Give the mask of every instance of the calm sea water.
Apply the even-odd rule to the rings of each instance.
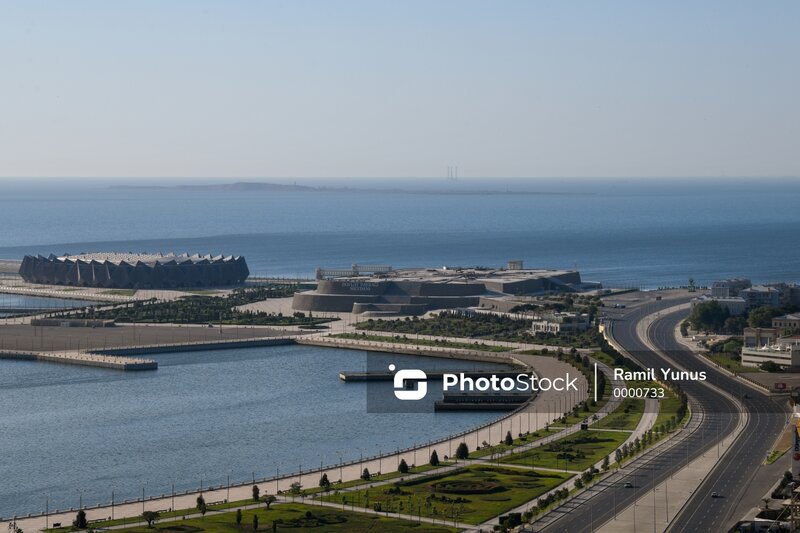
[[[800,281],[800,183],[788,180],[727,182],[673,181],[543,181],[532,183],[507,180],[456,185],[463,188],[535,190],[561,194],[484,196],[363,193],[255,193],[204,191],[137,191],[50,184],[29,188],[0,185],[0,258],[20,258],[27,253],[59,253],[97,250],[206,252],[245,255],[253,273],[261,275],[312,276],[315,266],[347,266],[353,262],[386,263],[396,266],[501,265],[508,259],[523,259],[529,267],[580,268],[584,278],[612,285],[654,287],[686,284],[689,277],[706,284],[716,278],[743,275],[758,281]],[[119,498],[134,498],[145,484],[149,494],[165,493],[173,476],[181,488],[196,487],[201,476],[208,483],[270,475],[278,464],[284,469],[357,457],[359,448],[370,454],[451,433],[495,416],[487,413],[457,413],[390,415],[366,414],[364,387],[339,383],[338,371],[363,367],[364,354],[306,347],[283,347],[257,350],[159,355],[160,369],[154,373],[131,374],[35,363],[0,361],[0,515],[41,511],[48,493],[53,507],[77,506],[77,489],[85,490],[85,502],[107,502],[113,489]],[[300,394],[294,384],[305,375]]]
[[[81,300],[54,298],[49,298],[14,294],[0,293],[0,317],[9,316],[11,313],[4,312],[10,308],[23,309],[37,309],[55,310],[93,305],[93,302]]]
[[[43,511],[45,495],[50,494],[50,509],[77,507],[78,490],[84,490],[83,502],[108,502],[113,489],[118,500],[138,497],[144,485],[148,494],[168,493],[173,479],[181,489],[197,488],[202,475],[205,486],[223,484],[228,476],[239,481],[274,475],[277,467],[284,472],[340,462],[359,458],[359,449],[367,456],[442,437],[500,416],[490,412],[454,412],[403,414],[366,413],[366,384],[340,382],[338,372],[345,370],[366,370],[365,352],[301,346],[276,347],[156,355],[160,366],[157,372],[124,373],[99,369],[30,362],[0,361],[0,516]],[[400,365],[448,369],[499,368],[490,364],[379,354]]]
[[[563,194],[482,196],[361,193],[335,193],[117,190],[53,185],[36,190],[9,188],[0,192],[0,258],[18,258],[27,253],[57,253],[95,250],[208,252],[245,255],[254,274],[311,276],[316,266],[347,266],[354,262],[383,263],[399,266],[481,265],[498,266],[513,258],[524,259],[529,267],[580,268],[584,278],[609,284],[654,287],[685,284],[690,276],[703,284],[721,276],[744,275],[759,281],[799,280],[800,250],[796,245],[800,228],[800,182],[790,180],[712,181],[672,180],[628,181],[519,181],[470,182],[460,188],[532,190]]]

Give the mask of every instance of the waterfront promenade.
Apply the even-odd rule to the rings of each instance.
[[[120,330],[119,344],[110,349],[107,336],[97,351],[116,356],[196,349],[211,349],[210,345],[226,348],[249,342],[280,343],[303,343],[331,347],[361,350],[373,350],[458,359],[469,359],[502,363],[533,370],[538,376],[563,376],[567,373],[578,377],[578,391],[569,393],[553,391],[542,392],[526,405],[491,422],[435,442],[420,443],[405,450],[381,450],[379,455],[336,464],[323,465],[311,469],[307,466],[291,465],[281,466],[270,479],[255,480],[264,495],[287,490],[291,483],[298,482],[306,488],[314,488],[323,472],[332,480],[348,481],[358,479],[365,467],[374,473],[396,471],[401,459],[412,465],[426,465],[434,449],[441,458],[452,457],[459,443],[466,442],[472,451],[486,443],[498,444],[509,431],[513,436],[541,429],[588,397],[588,383],[576,368],[551,356],[533,355],[524,352],[543,348],[535,345],[479,341],[485,344],[504,345],[509,350],[500,352],[430,346],[405,345],[393,343],[334,338],[319,332],[308,334],[271,327],[223,327],[159,325],[145,325],[130,325],[81,331],[76,328],[54,328],[56,334],[92,335],[94,345],[100,345],[100,338],[113,330]],[[162,482],[160,491],[155,484],[149,485],[160,495],[141,501],[116,502],[86,509],[89,520],[140,516],[143,510],[163,510],[173,508],[192,508],[201,488],[174,495],[166,482]],[[202,492],[208,503],[244,499],[250,496],[253,479],[229,486],[202,487]],[[19,525],[25,530],[35,530],[56,522],[68,525],[74,518],[76,508],[18,520]],[[142,344],[143,339],[157,338],[167,340],[179,332],[186,334],[181,338],[202,339],[179,343]],[[615,407],[618,401],[611,400],[601,411],[601,416]],[[353,451],[365,447],[354,437]],[[476,342],[474,339],[448,339],[452,341]],[[32,326],[15,326],[25,328],[29,333]],[[575,429],[568,428],[560,437]],[[126,339],[139,341],[132,345]],[[133,492],[126,486],[126,493]]]
[[[473,451],[485,441],[494,444],[499,443],[509,430],[514,435],[543,428],[577,403],[587,398],[588,384],[581,376],[578,393],[569,394],[553,391],[542,392],[535,399],[518,410],[487,424],[435,442],[425,443],[403,450],[384,451],[378,456],[366,457],[339,464],[325,465],[321,468],[305,466],[301,473],[297,465],[286,465],[286,472],[279,469],[271,479],[256,479],[262,493],[273,494],[287,490],[292,483],[297,482],[307,488],[316,487],[322,473],[326,473],[329,479],[346,481],[360,478],[363,469],[368,468],[372,473],[396,471],[401,458],[411,465],[427,464],[431,453],[436,450],[440,458],[452,457],[458,444],[465,441]],[[89,520],[129,517],[133,518],[141,515],[143,510],[163,510],[173,508],[193,508],[201,487],[186,493],[175,494],[174,501],[168,482],[164,481],[159,496],[142,501],[114,502],[113,509],[110,503],[100,506],[85,509]],[[563,375],[567,372],[578,373],[575,368],[552,357],[529,355],[517,355],[523,363],[534,368],[538,375]],[[202,491],[208,503],[246,499],[250,497],[252,488],[252,479],[240,484],[215,488],[203,487]],[[57,522],[68,524],[74,520],[77,504],[75,509],[54,511],[46,516],[39,516],[18,518],[18,524],[24,531],[35,531]],[[353,441],[353,450],[357,449],[361,444],[356,436]]]

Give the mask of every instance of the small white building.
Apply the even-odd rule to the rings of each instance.
[[[564,333],[572,334],[587,331],[590,326],[590,322],[589,315],[585,313],[561,312],[557,312],[539,316],[533,320],[531,330],[533,334],[540,333],[548,333],[556,335]]]

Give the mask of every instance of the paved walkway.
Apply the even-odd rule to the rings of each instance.
[[[569,512],[569,509],[576,508],[584,504],[586,500],[592,497],[592,490],[603,483],[608,483],[611,478],[618,474],[612,473],[606,478],[596,483],[589,488],[557,506],[548,513],[540,517],[535,524],[534,529],[538,530],[547,525],[557,517],[556,512],[560,513]],[[630,436],[624,442],[630,444],[638,437],[642,436],[646,431],[652,427],[658,414],[658,401],[654,399],[647,399],[644,412],[637,425],[636,429],[630,432]],[[566,488],[570,490],[574,488],[574,477],[532,500],[509,511],[523,513],[530,510],[535,501],[559,490]],[[491,531],[494,526],[499,524],[499,519],[496,517],[480,525],[481,530]],[[612,379],[611,383],[614,389],[624,387],[624,382]],[[601,470],[603,459],[592,465],[599,470]],[[604,367],[607,372],[611,372],[610,368]],[[618,398],[615,402],[622,402]]]
[[[574,367],[553,357],[525,355],[518,355],[522,362],[536,369],[537,374],[544,376],[580,375],[578,392],[566,393],[554,391],[543,392],[519,410],[483,427],[477,428],[436,443],[423,444],[414,448],[377,457],[366,458],[341,465],[333,465],[300,473],[280,474],[280,479],[256,480],[262,494],[276,494],[289,488],[290,484],[297,482],[306,487],[316,487],[322,473],[326,473],[331,481],[339,480],[346,481],[360,478],[363,469],[368,468],[372,473],[396,471],[402,458],[410,465],[427,463],[432,451],[436,450],[440,458],[452,457],[459,443],[466,442],[473,451],[481,442],[500,443],[508,430],[514,435],[541,429],[575,405],[587,398],[588,383]],[[172,508],[193,508],[199,492],[195,490],[173,496],[166,495],[142,501],[118,502],[112,507],[108,504],[85,509],[89,520],[107,519],[113,515],[117,518],[140,516],[144,509],[161,511]],[[252,483],[248,482],[237,486],[206,488],[202,491],[207,502],[237,501],[251,497]],[[18,518],[18,524],[24,531],[36,531],[45,527],[45,516]],[[76,509],[54,512],[47,518],[47,522],[71,523],[74,518]]]

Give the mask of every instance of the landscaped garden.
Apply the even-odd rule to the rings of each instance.
[[[93,308],[70,313],[70,317],[82,319],[113,319],[119,322],[158,323],[175,323],[245,325],[290,325],[313,326],[333,320],[332,318],[323,318],[299,312],[290,315],[240,310],[235,307],[268,299],[289,297],[298,289],[295,284],[271,285],[236,289],[226,296],[215,296],[203,294],[189,296],[167,301],[146,300],[114,305],[100,310]]]
[[[598,421],[593,426],[594,428],[603,429],[630,430],[636,429],[644,412],[645,404],[645,400],[641,399],[625,398],[614,411]]]
[[[237,512],[208,512],[204,517],[170,521],[156,521],[152,529],[145,525],[117,530],[126,533],[151,533],[155,532],[170,533],[237,533],[262,531],[266,533],[274,531],[292,533],[356,533],[367,532],[398,533],[416,531],[423,531],[433,533],[449,533],[459,531],[455,528],[392,518],[370,514],[366,514],[333,508],[289,503],[241,511],[237,519]]]
[[[550,344],[556,346],[565,346],[587,347],[597,345],[593,332],[587,332],[576,335],[563,334],[559,336],[548,334],[535,334],[531,332],[532,319],[487,313],[460,313],[449,311],[443,311],[431,317],[422,319],[418,317],[388,320],[380,319],[371,319],[356,324],[356,328],[363,331],[376,331],[406,334],[470,338],[513,342]]]
[[[440,475],[428,476],[393,484],[377,486],[327,495],[323,499],[327,501],[342,503],[347,506],[362,507],[465,522],[476,524],[503,513],[543,494],[567,480],[571,475],[553,472],[543,472],[499,466],[475,465]]]
[[[568,471],[581,471],[589,468],[606,457],[613,454],[631,434],[626,432],[610,431],[591,431],[583,430],[539,447],[506,456],[499,460],[503,463],[557,469]]]

